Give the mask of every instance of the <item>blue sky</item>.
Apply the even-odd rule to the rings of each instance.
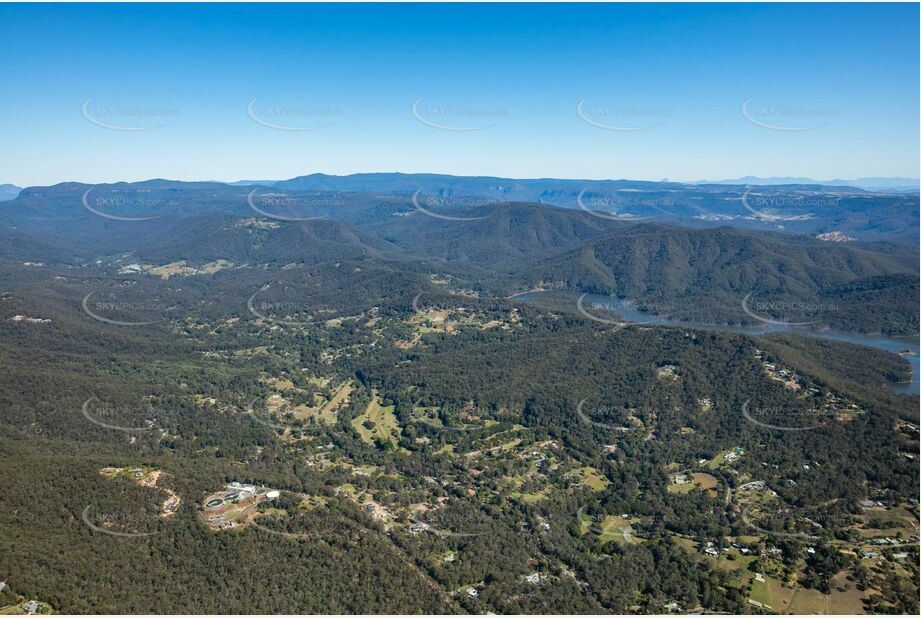
[[[339,174],[376,171],[429,172],[526,177],[626,178],[687,180],[790,175],[827,179],[866,176],[917,176],[919,164],[919,6],[906,4],[716,5],[86,5],[18,5],[0,4],[0,60],[5,88],[0,101],[0,181],[30,186],[72,180],[99,182],[153,178],[237,180],[285,178],[315,172]]]

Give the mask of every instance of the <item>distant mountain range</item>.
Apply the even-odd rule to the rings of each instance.
[[[404,196],[422,204],[436,204],[457,209],[481,204],[526,202],[594,212],[602,218],[633,221],[648,219],[697,227],[709,227],[723,225],[806,234],[813,236],[824,234],[867,241],[887,240],[917,244],[918,204],[917,191],[866,189],[849,185],[844,181],[833,181],[840,184],[818,184],[815,180],[787,178],[773,185],[754,182],[754,177],[719,183],[687,183],[668,181],[561,179],[515,179],[483,176],[469,177],[433,174],[369,173],[344,176],[313,174],[273,183],[272,190],[291,192],[303,191],[365,193],[374,196]]]
[[[647,221],[698,228],[723,226],[806,235],[825,240],[876,242],[885,241],[917,246],[919,222],[918,191],[870,190],[843,184],[818,184],[807,178],[761,179],[750,177],[716,183],[690,183],[662,181],[563,179],[516,179],[482,176],[469,177],[435,174],[367,173],[344,176],[312,174],[281,181],[247,180],[231,184],[216,182],[185,182],[157,179],[134,183],[98,184],[69,183],[23,189],[10,205],[21,216],[26,210],[52,230],[65,226],[99,226],[106,220],[98,212],[130,218],[149,216],[254,215],[267,212],[291,218],[318,217],[333,219],[359,226],[393,223],[394,218],[437,211],[440,217],[465,219],[466,211],[489,205],[546,205],[581,211],[593,219],[629,223]],[[0,208],[0,219],[15,225],[14,211]],[[262,210],[246,206],[253,199],[266,206]],[[869,185],[886,179],[864,179]]]
[[[469,177],[438,174],[364,173],[340,176],[317,173],[286,180],[242,180],[226,183],[236,186],[275,186],[287,188],[304,187],[329,189],[335,185],[340,190],[362,191],[381,190],[383,186],[392,189],[394,183],[431,180],[463,179],[467,183],[482,183],[495,184],[499,182],[507,186],[518,183],[526,185],[556,183],[608,184],[615,183],[622,186],[626,183],[671,185],[747,185],[766,186],[789,185],[811,185],[827,187],[850,187],[871,191],[917,192],[921,183],[918,178],[896,177],[864,177],[853,179],[818,180],[807,177],[767,177],[747,176],[733,179],[696,181],[687,183],[675,182],[664,179],[658,181],[600,180],[558,179],[516,179],[483,176]]]
[[[871,191],[908,191],[918,192],[920,180],[916,178],[894,177],[865,177],[848,180],[838,179],[822,181],[804,177],[769,177],[765,178],[753,176],[748,176],[740,178],[716,181],[702,181],[698,184],[728,184],[735,185],[739,184],[752,185],[811,185],[834,186],[846,186],[855,187]]]
[[[283,277],[292,267],[342,269],[327,285],[346,285],[357,272],[364,288],[411,289],[434,273],[451,278],[453,286],[499,297],[534,288],[608,294],[630,299],[676,319],[731,324],[749,323],[739,300],[753,290],[766,298],[839,308],[823,318],[829,326],[854,332],[917,333],[917,198],[907,196],[811,188],[813,218],[785,221],[782,231],[775,222],[753,229],[752,214],[741,205],[744,186],[706,186],[610,180],[608,194],[638,200],[625,203],[637,212],[668,211],[661,219],[619,218],[600,210],[497,199],[493,196],[538,191],[537,181],[398,175],[370,175],[364,179],[309,176],[270,187],[158,180],[97,186],[75,183],[25,189],[16,199],[0,205],[0,263],[20,268],[24,262],[65,265],[72,268],[101,263],[117,268],[134,263],[153,265],[186,263],[197,268],[223,260],[238,266],[232,276],[246,279],[268,270]],[[783,205],[803,192],[798,186],[760,187],[746,197],[753,209],[761,198]],[[830,226],[845,229],[855,242],[829,242],[790,231],[824,229]],[[430,203],[413,198],[420,183],[435,196],[464,198]],[[574,184],[548,195],[555,199],[572,191]],[[727,214],[701,219],[693,217],[700,211]],[[436,189],[445,183],[457,188],[458,193]],[[485,192],[472,199],[460,190]],[[295,184],[316,189],[278,188]],[[595,188],[584,198],[600,195]]]
[[[623,179],[610,179],[604,180],[547,178],[519,179],[485,176],[459,176],[443,174],[382,172],[344,175],[333,175],[317,173],[286,179],[239,180],[230,182],[214,181],[196,181],[234,186],[261,186],[300,190],[324,190],[358,192],[382,191],[387,192],[412,192],[436,182],[441,191],[454,189],[516,192],[531,187],[540,187],[546,190],[552,187],[577,185],[597,187],[640,188],[706,185],[741,185],[772,186],[793,185],[850,188],[874,191],[918,192],[921,187],[921,182],[918,178],[896,177],[864,177],[853,179],[818,180],[807,177],[768,177],[748,176],[732,179],[680,182],[663,179],[659,181],[646,181]],[[0,184],[0,201],[14,199],[23,188],[11,184]]]
[[[5,201],[14,199],[18,196],[22,189],[20,187],[10,184],[0,184],[0,201]]]

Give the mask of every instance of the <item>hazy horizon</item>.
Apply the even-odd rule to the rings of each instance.
[[[68,177],[91,183],[163,178],[180,180],[294,177],[312,171],[341,175],[393,168],[402,172],[511,177],[700,181],[751,176],[803,176],[818,179],[917,176],[918,162],[918,5],[838,5],[833,12],[815,5],[587,5],[574,12],[555,5],[529,6],[527,12],[503,5],[414,5],[411,12],[395,6],[309,6],[109,5],[101,12],[89,6],[0,5],[0,57],[6,59],[8,91],[0,105],[0,124],[9,147],[0,157],[4,181],[22,186],[54,184]]]
[[[310,171],[290,177],[258,178],[253,177],[225,179],[209,178],[174,178],[159,176],[144,177],[133,179],[116,179],[93,182],[72,178],[34,185],[25,185],[0,178],[0,185],[8,184],[22,188],[52,186],[71,183],[100,185],[126,183],[131,184],[158,181],[185,183],[214,183],[231,185],[238,184],[257,184],[261,182],[277,183],[297,178],[317,175],[341,178],[366,175],[415,175],[448,176],[460,178],[501,178],[526,181],[576,181],[599,182],[619,181],[636,182],[663,182],[687,184],[725,184],[750,180],[777,181],[776,184],[798,184],[800,180],[825,185],[838,182],[879,181],[890,181],[895,186],[899,180],[915,184],[921,181],[918,177],[878,176],[850,178],[811,178],[799,176],[773,176],[767,177],[747,175],[736,178],[688,179],[663,178],[655,179],[610,177],[602,178],[549,176],[535,177],[515,177],[490,174],[453,174],[435,171],[408,172],[400,171],[372,171],[337,174],[315,171]]]

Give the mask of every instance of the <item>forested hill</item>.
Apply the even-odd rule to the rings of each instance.
[[[419,196],[375,196],[367,194],[279,193],[276,189],[236,187],[214,183],[149,182],[95,187],[73,183],[25,190],[16,200],[0,203],[0,237],[6,239],[0,257],[12,260],[81,262],[108,257],[159,265],[185,261],[196,267],[221,259],[235,265],[317,263],[356,260],[401,263],[403,269],[418,272],[421,259],[432,269],[456,277],[463,286],[485,294],[506,295],[537,287],[610,294],[678,319],[721,324],[749,324],[756,320],[740,304],[750,292],[759,305],[810,305],[809,315],[793,316],[761,311],[767,318],[812,322],[854,332],[917,333],[917,249],[888,243],[832,243],[800,235],[762,232],[732,227],[690,227],[647,220],[613,219],[598,213],[539,204],[460,198],[426,200]]]
[[[408,212],[414,195],[424,204],[441,203],[463,218],[462,209],[478,203],[526,203],[552,205],[571,210],[594,211],[602,217],[629,220],[649,217],[664,223],[696,227],[730,226],[746,229],[808,235],[867,242],[887,241],[918,247],[919,199],[917,191],[871,191],[849,186],[813,184],[682,183],[623,180],[523,179],[454,176],[438,174],[359,174],[343,177],[314,174],[289,180],[247,183],[183,182],[164,180],[93,185],[73,182],[24,189],[18,197],[0,207],[0,222],[11,208],[16,213],[43,218],[47,229],[54,229],[56,222],[70,221],[87,213],[80,213],[82,196],[89,190],[88,201],[106,212],[128,214],[199,214],[206,212],[232,214],[246,210],[246,197],[252,193],[274,200],[275,212],[295,212],[307,216],[321,215],[359,224],[385,220],[388,212]]]
[[[885,324],[888,332],[917,333],[918,290],[917,255],[913,252],[877,246],[845,245],[830,246],[807,238],[743,232],[729,227],[697,231],[648,223],[595,238],[581,246],[523,268],[519,274],[527,286],[571,289],[632,299],[672,318],[701,322],[752,323],[740,309],[743,298],[751,292],[764,302],[791,305],[796,303],[817,305],[811,314],[805,307],[802,319],[821,319],[831,326],[847,329],[863,322],[863,328],[873,332],[875,324]]]

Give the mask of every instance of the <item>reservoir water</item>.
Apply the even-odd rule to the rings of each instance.
[[[631,307],[625,301],[602,295],[586,294],[582,300],[584,308],[592,308],[593,313],[613,305],[617,308],[610,310],[611,314],[618,316],[627,322],[666,326],[673,326],[740,333],[756,336],[771,333],[788,332],[871,347],[894,353],[903,353],[903,357],[911,364],[912,382],[892,388],[896,392],[912,394],[919,394],[921,367],[918,337],[910,337],[854,334],[830,330],[815,330],[790,325],[736,326],[704,324],[676,321],[643,312]],[[550,291],[533,291],[513,296],[514,300],[533,301],[547,294],[571,297],[574,305],[582,295],[574,292]]]

